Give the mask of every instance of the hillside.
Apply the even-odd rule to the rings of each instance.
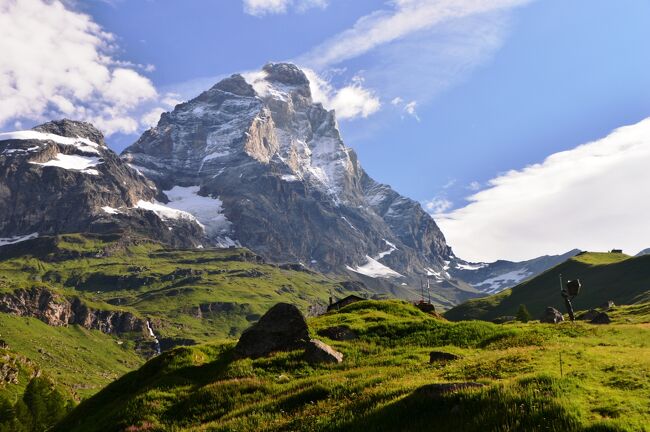
[[[581,292],[573,302],[575,310],[595,308],[612,299],[617,304],[630,304],[650,300],[650,256],[631,257],[624,254],[591,252],[580,254],[517,286],[492,296],[470,300],[447,311],[445,315],[450,320],[476,319],[491,320],[501,316],[514,316],[522,303],[526,306],[534,318],[539,318],[547,306],[552,306],[561,311],[565,311],[563,300],[560,295],[559,274],[563,276],[564,281],[579,278],[583,285]]]
[[[0,248],[0,337],[9,347],[0,349],[0,356],[8,355],[1,365],[9,364],[4,372],[12,376],[17,370],[21,378],[16,383],[0,381],[0,394],[13,395],[20,393],[36,370],[40,370],[78,398],[93,394],[112,380],[141,364],[159,349],[166,350],[178,345],[194,344],[207,340],[235,338],[273,304],[279,301],[291,301],[306,314],[311,306],[326,306],[329,296],[336,298],[352,293],[363,296],[371,296],[362,285],[344,282],[306,270],[298,265],[266,265],[260,257],[244,249],[171,249],[159,243],[139,237],[91,234],[68,234],[59,236],[36,238]]]
[[[555,326],[531,323],[500,325],[483,322],[451,323],[428,315],[407,304],[395,301],[367,301],[309,320],[311,332],[344,354],[344,362],[329,367],[305,364],[300,352],[279,353],[267,358],[233,360],[232,344],[213,343],[179,348],[154,359],[78,406],[56,431],[197,430],[225,431],[244,430],[267,431],[419,431],[424,430],[457,431],[647,431],[650,418],[647,408],[650,386],[645,378],[650,371],[650,353],[647,324],[613,324],[609,326],[567,323]],[[325,329],[342,326],[357,337],[339,342],[322,336]],[[634,316],[648,323],[648,309],[618,309],[617,323]],[[458,359],[429,364],[429,352],[433,349],[457,355]],[[560,354],[563,360],[562,370],[558,361]]]

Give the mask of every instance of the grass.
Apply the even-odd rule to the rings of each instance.
[[[232,342],[217,342],[177,349],[152,360],[136,371],[126,375],[80,405],[58,428],[62,431],[170,431],[419,431],[423,430],[458,431],[649,431],[650,421],[650,336],[647,324],[631,323],[596,326],[583,323],[567,323],[555,326],[535,323],[497,325],[484,322],[451,323],[425,314],[406,303],[394,301],[360,302],[308,321],[313,335],[330,326],[346,326],[358,333],[358,339],[346,341],[322,339],[346,355],[342,365],[312,366],[303,361],[300,352],[279,353],[268,358],[232,360]],[[439,395],[429,384],[467,382],[484,383],[483,387]],[[428,364],[428,353],[433,349],[453,353],[461,357],[456,361]],[[629,309],[622,313],[644,320],[645,309]]]
[[[492,320],[502,316],[515,316],[521,303],[525,305],[535,319],[540,318],[547,306],[551,306],[561,311],[566,310],[560,293],[559,276],[562,275],[564,281],[579,278],[583,285],[580,294],[573,300],[575,310],[584,310],[598,307],[609,300],[613,300],[617,304],[630,304],[650,301],[650,256],[632,257],[617,253],[582,253],[530,280],[524,282],[517,286],[492,296],[470,300],[447,311],[444,316],[452,320],[466,320],[471,319]]]
[[[91,395],[122,375],[144,364],[144,359],[135,353],[131,342],[93,330],[87,330],[79,326],[61,327],[52,327],[36,319],[0,314],[0,338],[8,344],[9,349],[0,349],[0,363],[5,356],[10,358],[11,367],[20,370],[17,384],[4,383],[0,381],[0,393],[13,399],[22,393],[29,380],[38,371],[56,380],[59,386],[78,400]]]
[[[272,305],[280,301],[288,301],[297,305],[306,313],[311,304],[326,304],[330,295],[341,297],[350,293],[335,279],[311,272],[285,270],[277,266],[266,264],[248,250],[169,249],[160,244],[149,240],[108,235],[68,234],[62,236],[41,238],[28,248],[9,255],[6,248],[0,249],[0,294],[36,287],[44,288],[67,298],[78,297],[89,307],[100,310],[122,310],[150,320],[158,339],[172,341],[202,342],[236,337]],[[120,335],[120,346],[117,338],[77,327],[50,327],[35,319],[21,318],[0,313],[0,338],[8,342],[13,356],[22,357],[25,371],[19,384],[0,384],[0,393],[14,395],[22,393],[30,369],[41,369],[78,398],[87,397],[122,374],[139,366],[145,360],[134,351],[136,340],[143,335]],[[363,290],[358,290],[356,295],[369,295]]]

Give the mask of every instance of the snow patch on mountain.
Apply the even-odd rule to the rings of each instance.
[[[403,277],[403,275],[384,265],[380,263],[376,260],[369,256],[366,256],[366,264],[353,268],[349,266],[345,266],[348,270],[374,278],[394,278]]]
[[[196,186],[184,187],[175,185],[172,189],[163,191],[169,200],[167,207],[193,215],[204,228],[207,235],[213,238],[223,236],[231,232],[231,223],[223,213],[223,203],[219,198],[215,198],[199,195],[200,186]]]
[[[100,145],[86,138],[74,138],[66,137],[50,133],[47,133],[30,130],[26,130],[24,131],[17,131],[4,133],[0,133],[0,141],[5,140],[27,140],[52,141],[62,145],[74,146],[80,150],[87,153],[100,154],[98,149]]]
[[[102,163],[101,159],[96,157],[89,157],[74,155],[69,155],[58,153],[55,158],[46,162],[30,162],[31,164],[43,166],[52,166],[74,171],[79,171],[86,174],[95,175],[100,175],[97,170],[92,168]]]
[[[36,238],[39,236],[39,233],[32,233],[32,234],[21,236],[16,236],[5,238],[0,238],[0,247],[2,246],[14,244],[22,242],[28,240]]]
[[[139,200],[136,205],[136,208],[144,209],[145,210],[154,212],[161,220],[173,220],[184,219],[196,222],[198,223],[198,220],[191,214],[187,212],[170,207],[156,201],[151,202],[142,200]]]
[[[513,271],[494,277],[490,278],[478,283],[474,284],[473,285],[482,291],[491,294],[497,293],[502,290],[504,286],[513,286],[533,275],[534,274],[526,269],[520,269]]]
[[[489,265],[485,263],[466,263],[456,262],[454,266],[458,269],[472,271],[478,270],[487,266]]]
[[[380,253],[373,259],[378,260],[379,260],[389,255],[398,249],[395,244],[392,243],[385,239],[383,239],[383,240],[390,249],[386,251]]]

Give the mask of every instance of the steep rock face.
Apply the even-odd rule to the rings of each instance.
[[[228,224],[217,222],[219,229],[213,231],[234,240],[275,262],[300,262],[324,272],[350,272],[371,285],[375,284],[403,296],[414,296],[419,289],[420,279],[433,271],[441,271],[451,252],[435,222],[417,203],[374,181],[363,170],[354,151],[343,144],[334,114],[313,101],[308,79],[300,69],[290,64],[267,64],[260,73],[230,76],[189,102],[178,105],[173,112],[163,114],[157,126],[149,130],[122,154],[123,159],[156,183],[163,190],[193,189],[195,199],[217,199]],[[455,302],[475,295],[471,287],[449,277],[438,285],[444,297]],[[212,224],[207,213],[201,217],[193,212],[205,226]]]
[[[168,209],[155,201],[159,193],[153,183],[127,165],[105,145],[103,135],[89,123],[62,120],[46,123],[28,131],[0,133],[0,245],[15,242],[27,237],[74,232],[109,232],[132,230],[171,244],[189,246],[200,244],[204,236],[203,230],[193,219],[191,215]]]
[[[69,300],[43,288],[33,288],[29,290],[18,290],[13,293],[0,295],[0,312],[21,316],[37,318],[49,325],[56,326],[61,326],[77,324],[85,328],[99,330],[105,333],[124,333],[133,332],[144,333],[146,326],[146,322],[129,312],[106,310],[96,310],[88,307],[77,298]]]

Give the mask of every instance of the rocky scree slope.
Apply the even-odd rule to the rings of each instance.
[[[139,173],[131,168],[106,146],[103,135],[89,123],[66,120],[48,122],[31,130],[5,133],[0,133],[0,246],[39,236],[76,232],[91,232],[102,233],[127,231],[139,233],[175,246],[196,246],[203,243],[204,231],[190,214],[171,209],[156,201],[160,196],[155,186]]]
[[[444,273],[445,262],[450,260],[451,251],[437,225],[418,203],[400,195],[388,186],[376,182],[365,173],[354,151],[343,143],[336,122],[335,113],[314,102],[307,75],[293,64],[267,64],[260,73],[230,76],[188,102],[177,105],[172,112],[162,114],[157,126],[149,130],[122,154],[123,159],[154,182],[169,197],[169,204],[193,213],[216,243],[231,242],[241,244],[275,262],[301,262],[323,272],[351,272],[369,285],[381,285],[399,295],[412,297],[419,291],[421,278],[437,273],[443,275],[436,283],[437,301],[450,304],[475,296],[476,290]]]

